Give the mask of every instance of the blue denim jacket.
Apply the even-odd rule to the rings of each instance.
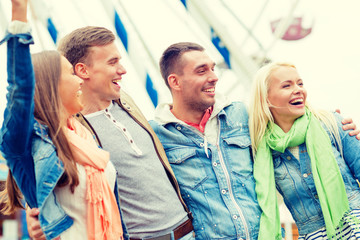
[[[253,163],[250,148],[250,141],[248,125],[248,115],[243,103],[238,102],[231,104],[220,110],[213,120],[218,122],[218,135],[217,144],[206,143],[203,133],[184,123],[170,121],[166,123],[150,122],[163,145],[172,168],[179,183],[182,196],[194,216],[193,225],[197,239],[257,239],[261,210],[258,205],[255,189],[255,182],[253,176]]]
[[[34,91],[35,83],[29,48],[29,44],[34,43],[30,33],[12,35],[9,32],[1,43],[8,41],[8,85],[7,104],[4,115],[4,120],[0,135],[0,150],[6,160],[16,182],[23,194],[27,203],[31,207],[38,207],[40,212],[39,219],[42,229],[48,240],[57,237],[64,231],[73,225],[73,220],[68,216],[57,202],[54,190],[58,182],[64,171],[62,162],[58,159],[55,147],[52,142],[47,133],[47,127],[36,122],[33,115],[34,109]],[[123,224],[125,240],[129,238],[126,228]],[[119,208],[117,184],[114,190]]]
[[[292,155],[288,149],[283,153],[272,151],[273,157],[275,174],[276,186],[278,190],[284,198],[284,202],[290,211],[295,221],[301,235],[307,234],[315,231],[325,226],[323,217],[312,174],[310,161],[305,142],[299,146],[299,153],[300,159],[298,160]],[[359,185],[356,180],[360,178],[360,142],[354,137],[349,136],[348,131],[342,130],[341,117],[336,113],[336,118],[340,135],[344,157],[341,157],[338,146],[332,137],[329,131],[327,131],[332,141],[332,148],[344,181],[349,202],[351,210],[360,208],[360,190]]]

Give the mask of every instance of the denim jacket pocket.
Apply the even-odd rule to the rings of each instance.
[[[187,147],[186,148],[182,147],[167,150],[167,156],[173,170],[180,186],[187,187],[192,189],[196,189],[202,182],[206,180],[207,176],[204,165],[202,162],[200,157],[197,157],[197,153],[195,148]]]
[[[276,181],[280,180],[284,180],[287,175],[287,170],[285,165],[281,157],[275,157],[273,160],[274,167],[274,171],[275,179]]]
[[[249,136],[245,135],[235,135],[237,136],[222,137],[223,140],[227,146],[224,148],[225,154],[224,158],[232,173],[236,175],[236,176],[240,176],[242,182],[245,182],[249,178],[253,176],[253,163],[251,155],[251,148],[250,150],[251,142]]]
[[[251,141],[249,137],[245,135],[235,135],[237,136],[223,137],[223,140],[229,145],[236,145],[240,147],[241,148],[245,148],[250,147],[251,143]]]

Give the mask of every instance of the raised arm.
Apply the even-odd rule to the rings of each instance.
[[[35,181],[34,165],[31,153],[31,138],[34,121],[34,101],[33,103],[35,82],[29,46],[33,41],[27,21],[27,0],[12,0],[12,21],[9,26],[6,36],[0,43],[7,42],[7,56],[8,92],[6,96],[7,102],[2,127],[0,133],[0,149],[17,183],[21,190],[26,189],[29,194],[23,192],[28,203],[34,207],[36,206],[35,189],[35,184],[28,184]]]
[[[11,154],[22,154],[30,149],[30,139],[33,127],[34,119],[33,115],[34,109],[34,102],[33,104],[35,82],[29,46],[33,42],[32,37],[29,32],[31,28],[23,21],[26,21],[27,7],[27,0],[12,0],[12,21],[9,26],[8,33],[2,42],[7,41],[7,56],[8,92],[6,96],[7,102],[6,108],[4,114],[4,120],[1,132],[1,150],[3,151],[5,159],[8,159],[6,155]]]
[[[16,21],[27,22],[27,0],[12,0],[12,21]]]

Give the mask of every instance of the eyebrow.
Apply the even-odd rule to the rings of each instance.
[[[111,58],[106,62],[110,62],[108,63],[115,61],[120,61],[121,57],[113,57]]]
[[[282,81],[281,84],[286,83],[292,82],[294,80],[284,80],[286,81]],[[297,82],[302,81],[302,79],[300,78],[294,81]]]
[[[194,72],[195,71],[200,68],[206,67],[209,65],[205,63],[200,65],[199,65],[194,68]],[[211,67],[215,67],[216,65],[216,64],[214,61],[211,66]]]

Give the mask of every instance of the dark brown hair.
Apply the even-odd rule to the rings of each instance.
[[[173,73],[182,74],[182,65],[181,58],[184,53],[191,51],[204,51],[205,49],[200,45],[195,43],[189,42],[181,42],[170,45],[165,51],[164,51],[161,57],[159,62],[160,70],[162,76],[168,88],[170,89],[170,87],[167,79],[169,75]]]
[[[107,45],[113,42],[115,38],[114,34],[109,30],[103,27],[87,26],[88,27],[79,28],[73,31],[64,37],[60,42],[58,48],[59,52],[68,59],[74,68],[76,64],[81,62],[91,66],[91,59],[88,58],[90,52],[90,48],[94,46],[102,46]]]

